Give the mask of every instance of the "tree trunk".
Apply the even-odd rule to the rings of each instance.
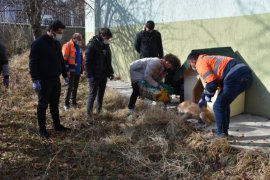
[[[95,16],[95,34],[99,34],[98,33],[99,28],[101,28],[101,10],[102,6],[101,4],[101,0],[95,0],[95,5],[94,9],[95,13],[94,12]]]
[[[27,13],[28,19],[29,19],[32,30],[33,38],[36,39],[42,35],[41,24],[40,26],[41,19],[42,5],[42,1],[40,0],[24,0],[23,4],[24,6],[24,8]]]

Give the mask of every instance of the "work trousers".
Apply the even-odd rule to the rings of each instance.
[[[61,90],[61,86],[59,77],[57,78],[56,78],[48,80],[42,80],[40,81],[41,85],[41,89],[39,93],[38,91],[38,104],[37,108],[38,124],[40,129],[42,130],[46,129],[46,111],[49,104],[50,111],[54,125],[55,126],[56,126],[60,125],[59,112],[59,102]]]
[[[230,105],[237,96],[241,93],[248,89],[251,85],[253,80],[251,71],[248,67],[245,67],[241,68],[236,72],[232,74],[222,82],[222,89],[219,93],[213,107],[216,122],[217,130],[217,134],[219,135],[223,134],[228,136],[228,132],[230,120]]]
[[[69,85],[66,87],[65,96],[65,105],[68,106],[69,106],[70,102],[70,98],[71,98],[72,104],[76,105],[77,103],[77,92],[79,84],[80,78],[80,74],[78,74],[71,72],[73,73],[70,73],[69,81]]]
[[[105,92],[107,80],[107,77],[104,77],[99,79],[97,78],[90,78],[88,79],[89,85],[89,93],[87,107],[87,113],[88,115],[92,114],[94,103],[97,96],[96,105],[97,112],[100,112],[102,108],[104,94]]]
[[[139,86],[137,82],[133,83],[132,84],[132,88],[133,90],[131,95],[130,98],[128,106],[128,109],[134,109],[135,107],[136,102],[139,95],[140,95]]]

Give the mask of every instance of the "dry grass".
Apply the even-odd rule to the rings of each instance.
[[[170,111],[166,112],[162,111],[159,105],[151,106],[140,99],[136,105],[136,112],[131,120],[127,115],[127,98],[118,94],[114,91],[106,90],[104,105],[104,112],[100,114],[94,114],[96,121],[94,126],[85,126],[86,103],[88,94],[88,84],[84,76],[82,77],[78,95],[79,108],[63,111],[63,89],[60,106],[61,122],[73,130],[68,133],[57,133],[52,128],[49,113],[47,119],[47,125],[51,138],[47,140],[42,139],[36,134],[37,123],[36,116],[37,98],[31,87],[31,81],[28,72],[28,52],[15,57],[11,60],[11,84],[9,89],[0,88],[0,179],[269,179],[270,171],[269,155],[258,151],[249,151],[232,148],[225,139],[212,143],[208,142],[203,138],[202,133],[198,131],[180,115]]]

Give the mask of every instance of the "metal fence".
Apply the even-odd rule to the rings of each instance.
[[[57,19],[61,20],[66,26],[75,26],[84,27],[85,25],[85,17],[84,12],[79,12],[77,13],[60,7],[59,9],[50,10],[48,9],[44,9],[42,14],[41,17],[41,22],[39,22],[43,25],[48,25],[52,20]],[[29,24],[29,21],[26,13],[23,9],[21,5],[6,6],[0,5],[0,22],[9,23],[16,23]]]

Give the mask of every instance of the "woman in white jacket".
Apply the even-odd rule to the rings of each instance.
[[[131,114],[134,110],[136,102],[137,99],[140,94],[139,91],[139,87],[138,83],[140,80],[144,80],[148,82],[149,84],[158,89],[161,89],[162,87],[160,84],[161,80],[167,75],[166,70],[170,69],[175,71],[179,69],[181,65],[180,61],[177,56],[176,56],[172,54],[166,54],[163,59],[157,58],[146,58],[140,59],[135,61],[130,64],[130,77],[133,91],[130,97],[130,100],[128,106],[129,111]]]

